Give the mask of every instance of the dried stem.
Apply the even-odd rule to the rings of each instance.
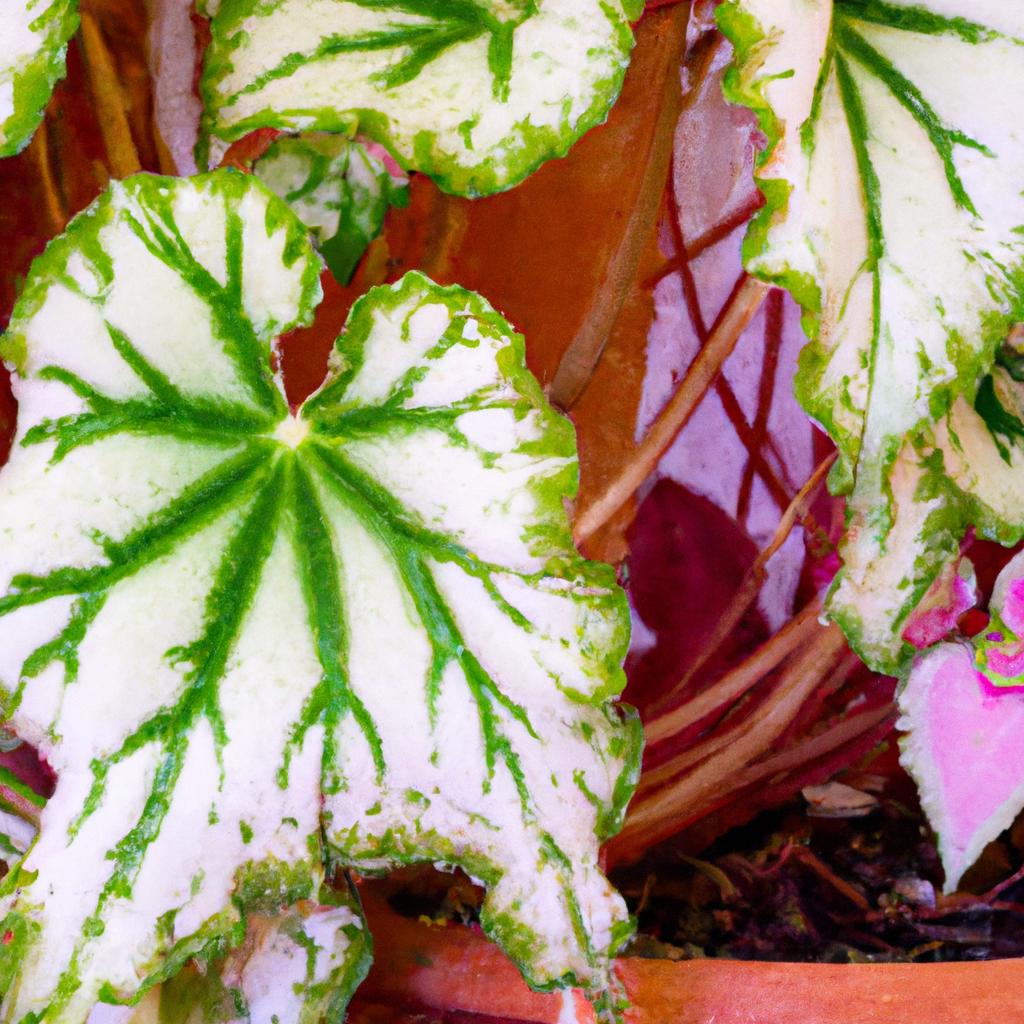
[[[650,719],[645,726],[647,744],[653,745],[680,733],[739,698],[796,650],[810,640],[820,629],[817,619],[821,611],[821,603],[815,599],[741,664],[732,670],[694,699]]]
[[[808,868],[820,878],[844,896],[861,910],[866,912],[870,910],[871,906],[864,895],[849,883],[837,875],[808,847],[797,845],[789,846],[790,857],[796,860]]]
[[[82,50],[90,88],[110,167],[114,177],[123,178],[141,171],[141,162],[132,137],[126,114],[124,93],[119,83],[113,61],[94,16],[86,9],[80,12]]]
[[[676,685],[663,695],[654,709],[655,714],[663,707],[669,704],[706,664],[707,660],[736,627],[747,610],[755,601],[765,578],[767,564],[786,540],[796,524],[807,519],[808,511],[838,454],[833,452],[818,465],[810,477],[784,511],[771,542],[760,552],[725,611],[720,618],[710,639],[704,646],[699,656]]]
[[[770,286],[746,276],[723,310],[711,333],[707,343],[699,352],[676,391],[639,445],[630,461],[598,500],[582,511],[575,521],[574,534],[577,544],[582,544],[608,521],[629,499],[655,469],[662,456],[683,428],[713,382],[747,326],[758,310]]]
[[[63,231],[67,223],[67,211],[53,171],[49,141],[48,123],[43,123],[34,135],[28,151],[29,156],[36,168],[43,193],[44,205],[49,223],[50,235],[55,236]]]
[[[639,792],[632,806],[623,832],[610,843],[611,858],[637,856],[646,848],[676,832],[706,807],[736,788],[735,777],[773,744],[797,714],[802,704],[821,682],[843,650],[845,642],[837,626],[833,625],[821,629],[820,634],[787,668],[771,696],[758,711],[734,730],[729,743],[690,772],[674,781],[651,792]]]
[[[769,715],[778,697],[780,689],[786,689],[789,669],[775,691],[747,717],[741,719],[738,724],[732,725],[729,718],[707,738],[683,751],[666,763],[651,771],[646,772],[641,779],[638,792],[642,793],[652,791],[670,779],[678,777],[687,770],[732,745],[739,738],[747,734]],[[824,668],[830,668],[831,663]]]
[[[769,777],[798,768],[821,758],[887,721],[894,723],[898,714],[890,702],[851,716],[828,730],[802,743],[753,765],[736,776],[737,788],[744,788]]]
[[[1024,878],[1024,865],[1015,872],[1015,873],[998,884],[984,894],[981,899],[986,902],[992,902],[1005,890],[1019,881]]]
[[[567,410],[574,404],[590,380],[635,281],[643,249],[656,225],[674,143],[675,129],[682,107],[679,70],[686,42],[687,7],[681,5],[669,11],[651,16],[664,22],[658,44],[662,51],[663,68],[658,100],[659,106],[636,199],[620,243],[609,261],[594,304],[567,348],[548,389],[548,398],[557,406]]]

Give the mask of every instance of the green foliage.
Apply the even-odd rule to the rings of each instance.
[[[403,167],[429,173],[445,190],[464,195],[490,194],[516,184],[549,158],[563,155],[585,131],[604,120],[620,88],[633,41],[629,20],[637,15],[635,2],[592,0],[566,5],[553,0],[288,0],[271,5],[255,0],[227,0],[212,12],[210,45],[206,53],[202,87],[206,109],[200,159],[258,127],[295,131],[359,132],[385,145]]]
[[[188,180],[138,176],[116,184],[52,243],[34,266],[0,349],[18,367],[19,429],[11,460],[0,474],[0,682],[12,728],[41,747],[59,775],[38,839],[4,881],[0,924],[13,938],[1,950],[5,1018],[82,1022],[97,999],[129,1002],[194,959],[222,963],[258,918],[272,919],[267,956],[294,960],[311,935],[290,909],[322,897],[326,865],[377,871],[413,860],[461,865],[489,886],[484,916],[533,984],[604,986],[610,957],[627,932],[625,907],[597,868],[598,837],[616,829],[638,774],[640,731],[635,719],[609,702],[622,687],[629,614],[611,568],[582,560],[573,547],[563,500],[575,493],[578,470],[572,426],[549,406],[525,365],[523,340],[480,297],[413,275],[356,303],[322,388],[297,411],[289,411],[273,359],[276,336],[310,320],[319,298],[320,264],[296,215],[252,178],[224,171]],[[335,951],[336,983],[346,992],[365,966],[365,939],[351,907],[346,928],[316,942]],[[306,972],[296,982],[322,1010],[323,978]]]
[[[67,43],[78,27],[77,0],[6,0],[0,37],[0,157],[16,154],[28,143],[39,124],[55,84],[64,75]]]
[[[967,424],[975,397],[988,409],[984,381],[1012,323],[1024,319],[1024,170],[1024,145],[1015,128],[1014,98],[1024,80],[1024,11],[963,3],[906,5],[873,0],[837,0],[810,5],[794,0],[731,0],[719,9],[720,24],[736,45],[737,61],[726,82],[729,97],[754,109],[770,141],[757,173],[767,202],[748,234],[743,256],[751,273],[788,288],[804,308],[810,342],[801,357],[796,394],[809,413],[827,429],[840,450],[841,465],[829,480],[848,495],[848,529],[842,546],[843,568],[829,596],[829,610],[870,666],[894,671],[910,653],[902,637],[907,618],[956,550],[969,522],[1004,536],[1019,533],[1024,516],[988,505],[982,491],[949,465],[958,461],[945,418],[952,415],[983,446],[988,434],[977,415]]]

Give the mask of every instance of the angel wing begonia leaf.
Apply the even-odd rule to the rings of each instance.
[[[1024,727],[1024,556],[1018,555],[1002,570],[992,594],[990,626],[971,642],[942,643],[915,660],[898,700],[903,716],[898,725],[908,732],[902,742],[902,762],[917,782],[924,808],[939,838],[939,849],[946,875],[946,890],[951,892],[988,843],[1009,827],[1024,808],[1024,745],[1019,741]]]
[[[536,985],[603,985],[610,955],[631,930],[624,905],[598,869],[597,839],[617,829],[638,770],[640,736],[635,717],[608,702],[620,690],[629,616],[611,568],[584,561],[574,550],[563,500],[577,485],[573,427],[549,407],[525,366],[523,341],[479,296],[411,274],[394,287],[375,289],[355,306],[322,389],[292,415],[273,367],[275,336],[309,320],[319,297],[319,263],[295,214],[251,177],[223,171],[191,180],[139,176],[113,186],[35,263],[1,349],[14,366],[20,421],[11,460],[0,474],[0,671],[11,727],[40,748],[59,777],[36,842],[4,882],[3,1020],[82,1021],[96,1000],[128,1001],[191,958],[216,958],[243,936],[249,915],[271,916],[320,892],[326,865],[371,871],[418,860],[461,866],[488,887],[482,922]]]
[[[909,652],[900,635],[908,615],[955,552],[972,503],[934,473],[935,424],[961,395],[970,405],[1010,324],[1024,317],[1024,139],[1013,109],[1024,78],[1024,8],[1017,4],[960,0],[731,0],[720,9],[719,20],[737,48],[737,64],[728,80],[730,97],[755,109],[769,140],[757,172],[767,203],[746,237],[745,258],[750,272],[788,288],[803,305],[810,342],[803,354],[796,390],[807,411],[827,428],[842,453],[832,487],[849,494],[843,568],[830,595],[829,609],[868,663],[890,670]]]
[[[430,174],[446,190],[466,195],[488,194],[514,185],[547,159],[563,155],[585,131],[604,120],[620,88],[633,41],[630,23],[643,9],[638,0],[287,0],[269,5],[258,0],[226,0],[214,8],[202,82],[205,136],[231,141],[261,126],[301,131],[315,129],[353,134],[357,130],[387,146],[403,166]]]
[[[20,151],[28,142],[42,119],[43,110],[58,79],[64,76],[66,45],[78,25],[77,0],[6,0],[0,7],[0,157],[12,155]]]
[[[253,173],[274,193],[287,201],[299,218],[310,230],[319,250],[332,273],[341,284],[347,283],[367,246],[380,232],[388,209],[393,205],[404,206],[408,200],[407,180],[394,178],[383,162],[358,143],[342,136],[323,133],[311,133],[301,136],[284,136],[276,140],[264,155],[253,164]]]

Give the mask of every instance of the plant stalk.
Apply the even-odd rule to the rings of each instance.
[[[736,627],[745,613],[755,601],[766,576],[767,564],[786,540],[797,523],[807,520],[808,511],[837,456],[835,452],[821,462],[784,511],[771,542],[758,555],[727,608],[720,618],[710,639],[694,662],[675,686],[662,696],[654,710],[656,716],[660,708],[671,703],[673,699],[699,672],[713,653]]]
[[[745,277],[712,330],[707,343],[697,355],[676,391],[639,445],[630,461],[601,497],[578,515],[574,525],[574,537],[577,545],[581,545],[607,522],[633,495],[656,468],[659,461],[683,428],[713,382],[744,331],[759,309],[770,286],[753,278]]]
[[[116,69],[97,22],[90,11],[83,9],[80,13],[82,53],[99,125],[114,178],[125,178],[141,170],[141,161],[132,137],[126,114],[124,93],[118,81]]]

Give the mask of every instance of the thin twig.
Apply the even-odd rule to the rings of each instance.
[[[712,331],[707,344],[699,352],[676,391],[637,448],[629,462],[600,498],[580,513],[574,525],[574,534],[577,544],[582,544],[608,521],[632,496],[655,469],[661,457],[681,431],[713,382],[747,326],[758,310],[770,286],[746,276],[724,309]]]
[[[683,732],[721,708],[734,702],[795,651],[809,641],[819,630],[818,617],[821,611],[821,603],[815,599],[743,662],[694,699],[649,720],[645,726],[647,744],[652,745]]]
[[[677,684],[663,695],[654,709],[655,714],[663,707],[671,703],[678,694],[699,672],[713,653],[734,630],[747,610],[755,601],[765,577],[767,564],[784,543],[797,523],[805,520],[821,485],[838,454],[833,452],[817,466],[807,481],[784,511],[771,541],[759,554],[745,576],[732,600],[718,621],[710,639],[703,647],[700,654]]]
[[[763,761],[758,762],[739,774],[736,780],[739,788],[744,788],[759,781],[799,767],[821,758],[880,725],[888,719],[895,723],[897,713],[891,702],[851,716],[827,731]]]
[[[630,809],[624,830],[610,844],[611,857],[637,857],[644,849],[673,834],[688,823],[706,807],[735,789],[735,775],[766,750],[785,729],[809,695],[821,682],[846,644],[838,627],[832,624],[788,666],[769,701],[737,729],[732,742],[691,772],[647,795],[639,794]]]
[[[665,21],[657,44],[663,50],[659,106],[636,198],[619,245],[609,261],[594,304],[564,353],[548,390],[548,398],[561,409],[570,409],[590,381],[635,280],[644,245],[655,228],[674,142],[675,128],[683,104],[679,76],[679,68],[686,42],[687,9],[682,6],[650,18]]]
[[[90,88],[111,171],[115,178],[124,178],[141,170],[141,162],[132,137],[125,110],[125,101],[113,61],[94,16],[83,9],[80,13],[82,50]]]
[[[864,894],[833,872],[810,848],[800,845],[791,847],[791,857],[801,863],[864,912],[870,911],[871,906]]]
[[[49,124],[45,121],[34,135],[29,148],[29,155],[35,166],[42,188],[45,209],[48,217],[51,237],[63,232],[67,222],[67,211],[53,171],[49,141]]]

